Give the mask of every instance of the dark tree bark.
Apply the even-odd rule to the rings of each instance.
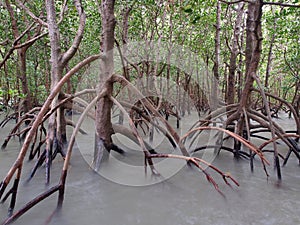
[[[243,21],[244,8],[244,4],[242,1],[238,6],[237,13],[237,17],[235,23],[234,29],[234,33],[232,39],[231,50],[229,67],[229,71],[227,83],[226,98],[226,103],[230,105],[230,104],[234,104],[235,98],[235,92],[236,94],[235,85],[236,77],[237,59],[239,52],[240,54],[241,49],[239,49],[240,44],[239,43],[241,31],[241,25]]]
[[[103,89],[107,89],[107,96],[99,100],[96,107],[96,132],[95,139],[94,162],[94,169],[97,170],[99,169],[101,161],[107,160],[110,151],[113,147],[111,135],[115,132],[112,127],[111,117],[111,113],[112,101],[110,100],[113,90],[113,82],[108,82],[109,78],[113,73],[114,67],[113,50],[115,41],[114,36],[115,25],[116,23],[114,13],[114,8],[115,0],[103,0],[101,4],[102,27],[101,42],[101,51],[105,57],[100,60],[100,73],[99,77],[100,79],[98,89],[99,94]]]
[[[244,88],[240,102],[240,109],[251,106],[251,90],[253,86],[254,80],[253,76],[256,74],[260,60],[262,39],[261,24],[262,11],[263,1],[261,0],[255,0],[257,1],[248,3],[248,15],[246,25],[246,79]]]
[[[63,71],[65,67],[69,61],[75,54],[77,50],[82,39],[85,23],[86,17],[80,2],[79,0],[75,0],[74,4],[77,10],[80,20],[78,30],[71,46],[66,52],[62,53],[60,43],[61,45],[60,34],[56,14],[55,4],[55,0],[46,0],[46,4],[47,20],[50,43],[51,52],[51,56],[50,60],[51,64],[51,90],[53,90],[57,85],[62,78]],[[46,175],[47,183],[49,183],[50,175],[49,177],[51,161],[53,151],[53,144],[55,140],[57,143],[57,149],[54,150],[58,151],[62,153],[63,145],[66,141],[66,122],[63,107],[59,107],[56,112],[52,114],[49,118],[47,137],[46,146]],[[51,108],[54,108],[58,104],[59,98],[62,94],[61,95],[57,95],[51,104]]]
[[[219,77],[220,57],[220,52],[221,44],[220,40],[221,22],[221,4],[219,0],[218,0],[216,10],[217,10],[216,15],[216,22],[215,26],[216,30],[215,35],[215,53],[214,64],[213,68],[214,78],[212,81],[212,87],[210,99],[210,106],[211,110],[213,110],[217,109],[218,105],[218,95]]]
[[[54,0],[46,0],[46,5],[47,19],[49,35],[51,52],[50,60],[51,66],[51,91],[57,84],[62,76],[63,68],[60,61],[61,57],[60,36],[58,26],[56,20],[56,12]],[[46,143],[46,183],[49,183],[50,175],[50,168],[53,149],[52,150],[54,140],[56,136],[57,127],[56,118],[57,114],[53,113],[49,119],[47,136]],[[51,108],[53,108],[57,105],[58,101],[58,97],[57,95],[52,103]]]
[[[235,120],[237,120],[236,133],[241,136],[244,136],[244,131],[246,126],[245,121],[244,115],[244,111],[251,108],[251,94],[257,70],[259,65],[261,52],[261,44],[262,40],[261,23],[263,0],[256,0],[248,3],[248,14],[246,24],[246,52],[245,50],[246,58],[245,85],[241,95],[240,103],[237,112],[230,115],[227,121],[227,125],[231,124]],[[241,142],[235,141],[235,156],[239,158],[239,150],[241,146]]]
[[[18,61],[17,68],[17,78],[20,80],[22,93],[25,96],[22,105],[24,113],[27,113],[31,108],[32,110],[32,104],[31,93],[28,86],[28,81],[26,71],[26,55],[27,49],[31,46],[29,45],[25,45],[17,50]],[[6,0],[6,6],[10,16],[12,26],[12,30],[14,38],[16,41],[18,39],[20,35],[19,33],[18,22],[15,16],[15,14],[9,0]],[[14,44],[20,44],[20,41],[18,41]],[[38,34],[40,30],[40,28],[39,27],[37,30]]]

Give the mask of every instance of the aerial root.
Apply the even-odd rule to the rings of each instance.
[[[155,158],[171,158],[185,160],[190,163],[191,163],[195,166],[202,172],[204,173],[207,179],[214,187],[219,193],[223,194],[219,188],[218,184],[216,182],[212,176],[208,173],[204,167],[199,164],[201,163],[210,168],[216,172],[222,177],[224,181],[227,185],[231,186],[231,184],[227,181],[229,180],[233,182],[236,186],[239,186],[239,184],[229,173],[225,173],[216,167],[202,159],[195,157],[190,157],[181,155],[167,154],[151,154],[146,157]]]
[[[57,84],[51,91],[43,105],[38,111],[34,119],[30,125],[31,128],[27,134],[21,149],[15,161],[15,162],[7,173],[5,177],[0,184],[0,200],[4,192],[8,185],[11,181],[13,176],[16,174],[17,179],[21,178],[20,177],[23,163],[28,149],[32,143],[30,143],[34,140],[37,131],[40,126],[49,116],[49,109],[53,101],[56,97],[60,91],[62,87],[68,80],[74,74],[80,69],[84,66],[102,56],[100,55],[94,55],[87,58],[79,63],[69,71],[65,75]],[[60,183],[60,184],[50,189],[45,193],[38,197],[38,201],[37,198],[30,202],[24,207],[22,209],[15,213],[4,222],[4,224],[8,224],[21,215],[34,205],[36,204],[58,190],[63,189],[65,183]],[[68,163],[69,163],[69,159],[64,161]],[[61,196],[62,191],[60,191]]]
[[[58,191],[62,188],[62,184],[59,184],[49,189],[36,197],[23,206],[23,207],[8,217],[3,223],[3,225],[9,224],[13,222],[25,213],[30,209],[43,200],[50,196],[54,193]]]
[[[198,147],[191,151],[192,152],[194,153],[200,151],[208,149],[215,149],[222,150],[222,149],[232,153],[234,153],[235,150],[232,148],[225,146],[221,145],[223,146],[217,145],[206,145]],[[244,151],[240,151],[241,157],[246,158],[244,159],[248,159],[250,158],[250,154]],[[218,153],[220,152],[219,150]]]

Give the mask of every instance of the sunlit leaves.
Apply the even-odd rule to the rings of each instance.
[[[190,14],[191,13],[193,12],[192,6],[191,5],[187,5],[183,7],[183,11]]]

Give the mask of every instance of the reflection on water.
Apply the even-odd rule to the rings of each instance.
[[[271,167],[269,168],[270,178],[266,178],[258,160],[255,164],[254,174],[250,172],[249,163],[245,160],[235,161],[230,153],[222,152],[212,163],[225,171],[230,172],[239,182],[241,186],[231,188],[222,182],[221,178],[211,172],[215,177],[226,197],[223,197],[215,191],[212,185],[208,183],[204,176],[196,170],[185,166],[170,178],[152,185],[142,186],[134,186],[122,185],[111,181],[90,170],[88,163],[76,147],[71,163],[71,167],[68,175],[65,199],[62,211],[53,217],[50,224],[78,225],[85,224],[133,225],[137,224],[148,225],[181,225],[193,224],[210,225],[259,224],[263,225],[280,224],[300,224],[300,216],[298,210],[300,206],[300,179],[299,167],[296,160],[293,156],[283,170],[283,183],[278,186],[276,180],[276,174]],[[33,180],[28,184],[24,183],[34,162],[25,162],[23,176],[17,201],[17,208],[47,188],[44,184],[44,168],[39,169]],[[40,203],[19,219],[15,224],[44,224],[55,208],[57,195],[55,195]],[[20,147],[19,143],[15,140],[9,144],[7,150],[0,152],[0,176],[3,178],[16,156]],[[130,150],[126,157],[113,153],[114,158],[125,161],[143,160],[141,155]],[[52,183],[56,184],[63,160],[59,157],[53,162]],[[0,212],[1,220],[5,217],[9,203],[4,204],[0,206]],[[285,118],[277,121],[289,128],[293,125],[293,121]],[[0,142],[8,131],[9,126],[0,131]],[[148,170],[147,179],[160,179],[151,176]],[[269,158],[272,163],[272,155],[268,154]],[[92,147],[89,141],[86,145]],[[162,148],[162,152],[168,150]]]

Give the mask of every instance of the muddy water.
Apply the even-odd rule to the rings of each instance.
[[[89,170],[90,159],[92,154],[93,138],[92,131],[87,136],[80,135],[77,141],[78,146],[74,151],[70,170],[67,179],[66,195],[62,210],[53,216],[49,224],[60,225],[102,224],[107,225],[154,225],[186,225],[191,224],[200,225],[230,225],[251,224],[255,225],[300,224],[300,169],[294,156],[289,160],[288,164],[283,170],[283,182],[279,185],[276,180],[276,176],[271,165],[268,169],[270,176],[267,180],[258,159],[255,163],[255,170],[251,174],[247,160],[234,160],[231,154],[223,152],[211,162],[224,171],[229,172],[239,181],[240,187],[230,187],[224,184],[221,178],[214,173],[209,172],[214,176],[225,196],[218,194],[201,173],[180,163],[170,164],[172,173],[167,169],[163,159],[155,162],[162,175],[161,177],[151,176],[150,172],[145,176],[143,165],[143,158],[133,143],[119,136],[115,137],[115,141],[121,145],[128,153],[124,156],[112,153],[108,165],[104,166],[104,172],[96,173]],[[48,188],[44,184],[44,168],[39,169],[33,180],[26,184],[26,179],[34,163],[26,161],[17,201],[17,208]],[[19,219],[15,224],[44,224],[55,208],[57,195],[54,195],[47,200],[40,203]],[[8,145],[7,150],[0,152],[0,175],[2,179],[13,162],[20,148],[19,140],[15,140]],[[59,156],[53,164],[51,181],[55,185],[63,161]],[[156,134],[157,148],[162,152],[171,152],[165,140],[160,140],[161,135]],[[294,126],[293,121],[282,115],[282,119],[277,121],[289,129]],[[4,203],[0,208],[1,221],[6,217],[8,203]],[[0,135],[1,143],[12,124],[1,130]],[[196,119],[187,117],[184,123],[188,126]],[[91,130],[92,122],[88,121],[84,126],[85,129]],[[202,141],[208,141],[206,134]],[[285,150],[282,146],[280,151],[284,154]],[[202,152],[194,155],[202,157]],[[272,162],[272,155],[268,156]],[[208,156],[212,152],[206,152]]]

